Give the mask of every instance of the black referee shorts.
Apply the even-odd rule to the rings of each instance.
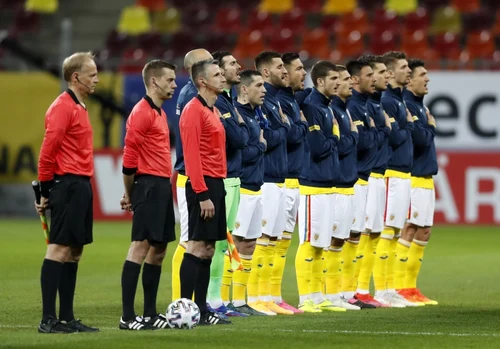
[[[149,175],[137,175],[134,181],[131,194],[131,200],[133,212],[132,241],[142,241],[147,240],[153,244],[162,244],[175,241],[175,221],[171,181],[167,178]]]
[[[67,174],[65,175],[56,175],[54,178],[54,183],[50,191],[49,204],[51,215],[49,242],[55,244],[71,246],[78,246],[92,243],[93,239],[93,194],[89,177]]]
[[[189,240],[198,241],[214,241],[225,240],[227,237],[226,208],[225,203],[225,189],[223,179],[219,178],[214,178],[205,176],[204,179],[208,189],[210,199],[213,203],[215,210],[215,215],[211,219],[206,220],[201,217],[201,210],[198,198],[192,187],[191,182],[188,180],[186,184],[186,198],[188,209],[188,234]]]

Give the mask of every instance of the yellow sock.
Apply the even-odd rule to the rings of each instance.
[[[404,288],[417,288],[417,280],[420,270],[424,253],[425,248],[428,243],[424,241],[414,240],[413,241],[409,249],[407,266],[405,279],[404,284]]]
[[[296,256],[295,261],[296,276],[299,296],[305,296],[310,294],[310,283],[312,276],[313,258],[314,252],[312,247],[309,242],[304,242],[303,244],[299,245]]]
[[[252,303],[258,301],[259,287],[259,283],[264,262],[265,249],[266,249],[270,239],[261,238],[257,240],[256,247],[252,259],[251,270],[250,275],[247,286],[248,303]]]
[[[261,275],[259,281],[259,300],[270,301],[271,299],[271,291],[270,284],[271,276],[273,268],[274,260],[274,254],[276,245],[276,241],[270,241],[267,247],[264,249],[263,264]]]
[[[364,253],[364,257],[363,257],[359,275],[358,280],[357,292],[362,293],[368,293],[370,288],[370,281],[372,274],[374,271],[374,265],[376,260],[377,252],[377,247],[380,240],[380,234],[370,234],[368,241],[365,246]],[[385,285],[385,278],[383,282]]]
[[[323,274],[323,263],[322,258],[323,252],[323,248],[313,247],[313,256],[311,278],[309,286],[309,291],[311,294],[318,293],[322,293],[321,282]]]
[[[326,282],[327,264],[327,257],[329,249],[330,248],[325,248],[324,250],[323,248],[322,259],[323,270],[321,282],[321,289],[323,294],[326,294]]]
[[[281,292],[282,283],[283,277],[286,261],[286,255],[292,240],[292,234],[284,231],[282,238],[277,243],[275,250],[273,268],[271,276],[271,294],[274,300],[277,304],[282,301]]]
[[[373,270],[373,274],[375,290],[378,291],[387,290],[387,275],[388,263],[390,247],[390,243],[394,236],[394,228],[389,227],[385,227],[381,235],[376,251],[376,256]]]
[[[396,250],[398,238],[394,237],[393,238],[390,242],[388,254],[387,264],[386,277],[386,289],[391,290],[395,289],[395,281],[394,283],[395,277],[396,255]]]
[[[233,271],[231,268],[231,264],[230,259],[228,254],[226,253],[224,257],[224,266],[222,280],[221,291],[221,295],[222,301],[226,304],[230,302],[230,290],[233,277]]]
[[[356,253],[359,243],[358,241],[354,242],[349,240],[343,245],[342,256],[343,260],[341,278],[341,292],[350,292],[354,281],[354,273],[356,261]]]
[[[252,267],[252,255],[244,255],[240,254],[240,256],[243,268],[242,270],[234,270],[233,289],[233,305],[237,306],[241,306],[245,304],[245,298],[247,285],[249,281],[250,276]]]
[[[341,283],[342,247],[330,247],[329,251],[327,254],[327,270],[325,280],[325,289],[326,295],[335,295],[340,293]]]
[[[350,286],[350,291],[355,292],[357,288],[358,282],[358,280],[360,273],[361,268],[364,261],[365,253],[365,247],[368,243],[370,234],[366,234],[362,233],[360,238],[359,243],[357,246],[356,255],[356,262],[354,265],[354,275],[352,281],[351,288]]]
[[[407,241],[400,238],[397,243],[396,249],[395,270],[395,288],[398,290],[404,288],[404,284],[407,264],[408,258],[408,254],[411,243]]]
[[[180,293],[180,268],[186,248],[182,243],[179,243],[173,255],[172,262],[172,280],[171,284],[172,290],[172,302],[180,298],[181,298]]]

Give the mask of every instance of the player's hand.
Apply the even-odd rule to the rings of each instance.
[[[280,114],[281,119],[282,123],[286,123],[286,124],[290,125],[290,122],[288,116],[283,113],[280,103],[278,103],[279,114]]]
[[[48,209],[49,203],[49,199],[42,196],[40,200],[40,204],[37,204],[35,200],[35,207],[38,214],[41,215],[45,214],[46,210]]]
[[[200,201],[200,205],[201,211],[200,215],[203,219],[207,220],[212,218],[213,216],[214,218],[215,210],[213,203],[210,199],[206,199],[208,200]]]
[[[407,113],[407,122],[409,122],[413,123],[413,117],[408,109],[406,109]]]
[[[130,199],[126,193],[124,193],[120,201],[120,205],[122,210],[132,211],[132,207]]]
[[[376,127],[375,126],[375,125],[374,121],[372,117],[369,117],[369,126],[372,128]]]
[[[436,121],[434,117],[426,107],[426,112],[428,120],[428,124],[432,126],[436,127]]]
[[[358,131],[357,127],[354,123],[351,117],[349,115],[350,126],[351,132],[355,132],[358,133]]]
[[[335,117],[333,117],[333,123],[335,126],[339,126],[337,121]]]
[[[300,114],[300,120],[303,122],[307,122],[307,119],[306,119],[304,114],[301,109]]]
[[[387,126],[391,131],[392,129],[390,118],[388,114],[384,111],[385,124],[386,128]]]
[[[262,142],[265,146],[265,147],[267,151],[267,142],[265,138],[264,137],[263,131],[261,128],[260,133],[260,135],[259,140],[261,144]]]
[[[243,118],[236,108],[235,107],[235,111],[237,116],[238,122],[239,124],[244,123],[245,123],[244,119]]]

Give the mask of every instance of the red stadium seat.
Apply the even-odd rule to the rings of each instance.
[[[483,0],[482,3],[483,3],[483,7],[493,12],[495,12],[498,10],[500,10],[500,1],[496,0]]]
[[[8,9],[13,11],[17,11],[23,8],[25,1],[26,0],[0,0],[0,8],[1,10]]]
[[[247,28],[251,31],[258,30],[265,34],[269,34],[274,32],[275,28],[272,16],[266,12],[262,12],[257,9],[255,9],[249,13]]]
[[[185,31],[181,31],[172,35],[170,39],[168,44],[167,49],[172,52],[172,57],[178,57],[182,56],[191,50],[198,46],[193,38],[196,36],[189,32]]]
[[[25,33],[31,33],[35,32],[39,29],[40,25],[40,16],[38,13],[24,10],[20,10],[16,13],[14,21],[10,29],[14,34]]]
[[[480,33],[472,33],[467,35],[466,44],[466,51],[468,55],[470,60],[479,59],[491,59],[493,54],[495,50],[495,45],[494,40],[490,32],[484,31]]]
[[[358,6],[362,8],[367,10],[371,10],[377,8],[383,7],[385,0],[358,0]]]
[[[305,32],[303,38],[301,48],[302,46],[301,56],[304,55],[308,58],[323,59],[327,59],[330,52],[330,48],[329,39],[327,32],[320,28]]]
[[[143,67],[147,61],[147,56],[145,52],[141,49],[128,48],[123,54],[120,65],[119,70],[124,73],[137,73],[141,72]]]
[[[347,35],[336,36],[336,41],[335,50],[331,52],[330,58],[335,62],[349,58],[355,58],[362,55],[365,50],[362,33],[358,31],[353,31]]]
[[[414,12],[408,13],[403,19],[403,26],[405,32],[409,32],[422,31],[427,32],[429,24],[429,16],[428,12],[425,8],[421,7]]]
[[[159,52],[163,51],[162,37],[160,33],[154,32],[142,34],[137,37],[137,47],[142,49],[148,55],[154,55]]]
[[[431,69],[436,69],[439,67],[435,51],[430,47],[426,33],[423,31],[417,31],[413,33],[406,32],[403,35],[401,42],[401,51],[405,52],[409,58],[418,58],[422,59],[426,61],[426,66]]]
[[[189,28],[206,28],[211,24],[212,18],[210,15],[210,8],[202,3],[194,3],[190,5],[190,6],[183,10],[182,17],[185,26]]]
[[[229,33],[236,33],[240,31],[242,27],[241,23],[242,21],[240,8],[232,6],[234,7],[225,7],[219,8],[216,14],[215,23],[215,29],[220,32]]]
[[[336,16],[332,16],[324,15],[326,16],[322,16],[321,25],[322,28],[326,31],[330,33],[335,31],[335,29],[339,22],[339,18]]]
[[[287,28],[282,28],[279,32],[279,34],[274,34],[269,37],[268,42],[270,48],[275,51],[280,52],[293,52],[297,51],[297,46],[295,42],[295,37],[291,29]]]
[[[146,7],[149,11],[154,12],[160,11],[166,9],[165,0],[137,0],[135,5],[139,6]]]
[[[494,17],[493,19],[494,14],[485,10],[483,11],[478,11],[464,15],[463,20],[463,28],[465,33],[477,32],[477,33],[481,32],[485,30],[491,30],[494,23]]]
[[[340,17],[337,23],[335,28],[336,36],[346,36],[355,31],[359,32],[362,35],[366,34],[369,29],[368,18],[366,12],[358,7],[354,12],[346,14]]]
[[[279,28],[290,28],[293,32],[295,34],[301,35],[305,28],[305,17],[303,13],[300,9],[295,9],[284,13],[280,15]]]
[[[373,16],[372,20],[373,26],[373,33],[375,36],[379,36],[385,32],[389,31],[390,32],[398,32],[399,28],[399,18],[395,12],[391,11],[387,11],[382,8],[375,10]]]
[[[439,58],[444,59],[458,60],[460,57],[461,50],[459,37],[453,33],[448,33],[444,34],[439,34],[434,37],[434,44],[433,46]]]
[[[210,52],[218,51],[222,50],[231,52],[234,48],[234,44],[231,36],[226,33],[209,33],[205,38],[204,42],[201,43],[201,46],[205,48]]]
[[[495,17],[495,21],[492,30],[493,34],[498,35],[500,35],[500,10],[498,10]]]
[[[320,12],[322,7],[322,0],[295,0],[295,7],[301,10],[306,13],[311,12]]]
[[[255,30],[240,34],[238,38],[238,42],[233,52],[235,57],[240,60],[247,59],[253,60],[260,52],[264,51],[266,47],[263,38],[263,34],[259,30]]]
[[[463,13],[468,12],[472,12],[478,10],[481,6],[481,0],[451,0],[451,5]]]
[[[109,52],[110,55],[113,56],[116,54],[121,52],[129,46],[130,42],[130,38],[127,34],[121,33],[115,30],[112,30],[108,35],[105,44],[105,48],[110,51]]]
[[[370,51],[375,54],[380,55],[385,53],[389,51],[399,50],[397,37],[394,32],[389,31],[385,31],[379,35],[373,34],[371,40]]]
[[[420,0],[420,5],[425,8],[431,13],[436,9],[436,8],[441,7],[448,5],[449,1],[447,0]]]

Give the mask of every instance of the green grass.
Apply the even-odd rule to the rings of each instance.
[[[205,348],[209,347],[262,348],[454,348],[500,348],[500,235],[497,227],[436,227],[426,252],[419,283],[424,293],[440,301],[440,306],[406,309],[381,309],[342,313],[234,319],[234,325],[197,328],[192,331],[169,330],[141,333],[120,332],[117,327],[121,312],[120,276],[130,239],[130,223],[96,223],[94,227],[94,243],[86,248],[80,265],[75,300],[76,315],[87,323],[101,327],[102,332],[97,334],[41,335],[35,331],[41,315],[41,296],[39,286],[39,274],[45,248],[39,220],[4,220],[0,224],[1,247],[0,264],[0,347],[24,348],[142,348],[157,345],[170,348]],[[158,309],[166,309],[170,299],[170,276],[171,256],[175,247],[173,243],[168,250],[159,292]],[[292,258],[288,258],[284,284],[284,297],[293,304],[298,301]],[[139,285],[135,309],[141,313],[142,289]],[[297,243],[295,235],[290,255],[294,255]]]

